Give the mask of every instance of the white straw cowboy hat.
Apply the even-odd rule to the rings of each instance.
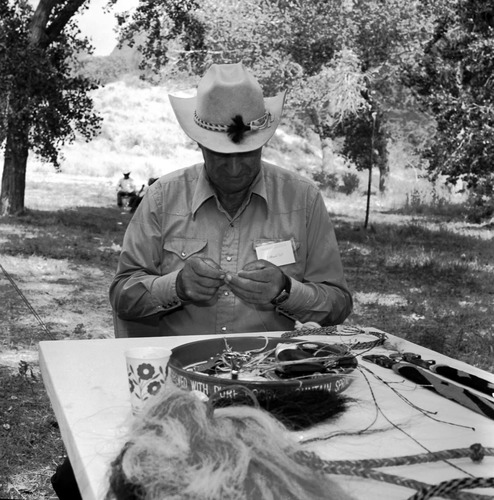
[[[198,85],[196,96],[187,98],[169,95],[170,102],[181,127],[190,138],[210,150],[221,153],[233,153],[253,151],[264,145],[273,135],[280,122],[285,96],[285,91],[272,98],[264,98],[261,87],[255,78],[250,74],[242,63],[235,64],[213,64],[203,76]]]

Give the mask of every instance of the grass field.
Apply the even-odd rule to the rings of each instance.
[[[52,499],[49,479],[64,453],[63,444],[40,377],[36,344],[43,339],[72,339],[111,337],[113,333],[107,290],[114,272],[125,229],[131,216],[115,207],[115,184],[123,169],[130,166],[140,182],[198,159],[198,152],[176,128],[172,128],[164,94],[157,90],[141,89],[144,94],[114,87],[102,91],[99,104],[114,121],[105,130],[105,136],[88,145],[79,142],[67,150],[63,173],[55,174],[50,167],[33,160],[29,166],[26,195],[27,215],[0,219],[0,350],[0,499]],[[364,230],[365,198],[361,188],[348,197],[338,193],[326,193],[327,205],[334,222],[348,281],[355,298],[355,310],[347,321],[349,325],[373,326],[494,372],[494,319],[492,313],[494,293],[494,230],[490,225],[477,226],[464,222],[462,204],[445,190],[434,189],[413,171],[401,167],[403,150],[395,144],[389,194],[385,197],[373,196],[371,206],[370,226]],[[296,161],[306,173],[318,162],[317,149],[280,133],[275,141],[277,147],[267,150],[269,157],[279,163]],[[140,130],[145,128],[144,115],[162,128],[168,139],[161,151],[155,144],[159,137],[147,142]],[[151,99],[154,106],[140,105],[142,115],[128,116],[123,112],[142,99]],[[124,134],[123,122],[134,124],[137,144]],[[112,112],[108,102],[112,95],[119,112]]]

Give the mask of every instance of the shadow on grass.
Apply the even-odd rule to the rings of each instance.
[[[129,212],[125,212],[118,208],[86,207],[78,207],[71,209],[50,211],[30,210],[21,216],[0,218],[0,227],[5,239],[1,249],[3,253],[11,255],[41,256],[47,258],[66,259],[78,262],[90,263],[115,267],[126,228],[132,216]],[[12,225],[16,230],[8,231]]]
[[[494,369],[494,334],[492,330],[492,302],[494,294],[494,247],[491,234],[462,234],[447,224],[434,227],[418,222],[373,224],[372,230],[365,230],[346,219],[333,217],[347,279],[355,300],[355,311],[346,322],[363,326],[372,326],[489,370]],[[81,207],[68,210],[48,211],[29,211],[25,216],[0,218],[0,235],[5,240],[0,251],[14,255],[38,256],[115,268],[126,227],[132,215],[117,208]]]
[[[492,329],[492,305],[494,294],[494,247],[491,233],[480,235],[459,234],[445,225],[435,229],[417,224],[380,224],[373,226],[373,230],[367,231],[348,222],[336,219],[335,224],[347,280],[355,298],[355,310],[349,319],[349,323],[376,327],[419,344],[491,371],[494,369],[494,333]]]

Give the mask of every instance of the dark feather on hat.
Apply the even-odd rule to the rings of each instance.
[[[251,129],[250,126],[245,124],[241,115],[237,115],[232,119],[233,123],[227,127],[227,134],[230,139],[236,144],[242,141],[245,133]]]

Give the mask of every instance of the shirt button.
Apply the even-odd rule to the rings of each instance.
[[[181,254],[182,257],[185,257],[186,256],[186,252],[184,251],[182,251]]]
[[[232,259],[232,257],[231,256],[227,256],[226,259],[229,263]]]
[[[226,326],[222,326],[224,327],[221,327],[221,331],[226,332],[227,331],[227,327]]]
[[[227,296],[229,295],[229,292],[228,291],[224,291],[224,295]]]

